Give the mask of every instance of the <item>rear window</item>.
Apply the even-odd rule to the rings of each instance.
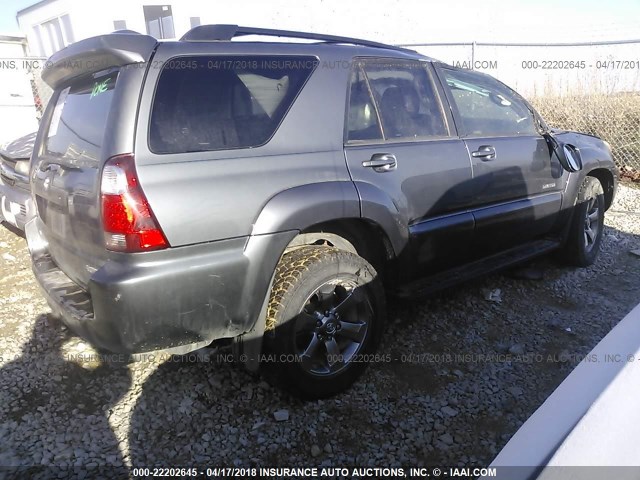
[[[241,57],[217,56],[191,56],[172,59],[164,65],[157,85],[151,114],[149,144],[151,151],[158,154],[192,152],[255,147],[265,144],[274,133],[317,64],[317,59],[313,57],[285,56],[245,56]]]
[[[77,82],[59,91],[53,113],[49,124],[44,146],[45,154],[56,157],[63,157],[68,161],[99,161],[107,119],[111,104],[117,77],[117,71],[106,74],[94,76]]]

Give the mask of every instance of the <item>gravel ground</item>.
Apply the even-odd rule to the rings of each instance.
[[[146,359],[135,363],[119,362],[116,356],[97,363],[91,349],[51,316],[31,274],[25,240],[0,226],[0,465],[116,465],[125,469],[134,466],[190,466],[195,463],[210,466],[404,466],[433,465],[487,466],[506,442],[592,347],[640,301],[640,258],[629,252],[640,247],[640,190],[622,184],[615,204],[606,217],[607,226],[598,263],[587,269],[562,268],[550,259],[540,259],[531,266],[544,274],[542,281],[517,279],[510,273],[495,275],[457,287],[426,301],[390,304],[390,324],[379,354],[394,361],[374,363],[353,389],[332,399],[305,403],[275,389],[226,360],[225,353],[201,352],[200,356]]]

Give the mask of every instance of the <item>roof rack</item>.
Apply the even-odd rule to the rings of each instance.
[[[229,41],[234,38],[249,35],[258,35],[263,36],[296,38],[320,41],[330,43],[345,43],[362,46],[414,52],[405,48],[361,39],[323,34],[295,31],[248,27],[235,25],[217,24],[212,25],[203,25],[197,26],[188,31],[180,40],[183,41],[200,42],[211,41]]]

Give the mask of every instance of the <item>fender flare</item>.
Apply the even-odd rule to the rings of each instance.
[[[345,181],[333,181],[303,185],[286,190],[271,198],[263,208],[254,223],[251,235],[254,236],[294,230],[301,231],[316,224],[347,218],[359,218],[370,221],[380,226],[388,236],[395,254],[398,255],[406,245],[409,235],[407,222],[389,196],[379,188],[369,183]]]
[[[251,235],[253,236],[285,231],[296,230],[300,231],[315,224],[342,218],[360,218],[360,208],[358,194],[352,182],[348,181],[333,181],[327,182],[310,184],[294,187],[279,193],[270,199],[262,209],[254,223]]]

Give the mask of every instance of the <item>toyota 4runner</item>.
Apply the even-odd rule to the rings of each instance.
[[[513,90],[488,75],[452,67],[403,48],[353,38],[223,25],[197,26],[178,41],[161,41],[133,32],[119,32],[78,41],[53,55],[42,77],[56,91],[42,119],[30,168],[31,190],[38,215],[25,226],[34,272],[52,309],[73,330],[103,350],[134,353],[162,350],[181,354],[218,341],[232,342],[236,355],[251,371],[260,368],[270,380],[307,397],[329,396],[346,388],[359,376],[383,335],[386,293],[402,296],[422,295],[553,250],[575,265],[586,266],[595,261],[602,236],[604,211],[612,204],[618,178],[608,144],[594,136],[550,129],[532,107]],[[297,42],[231,41],[245,35],[305,39]]]

